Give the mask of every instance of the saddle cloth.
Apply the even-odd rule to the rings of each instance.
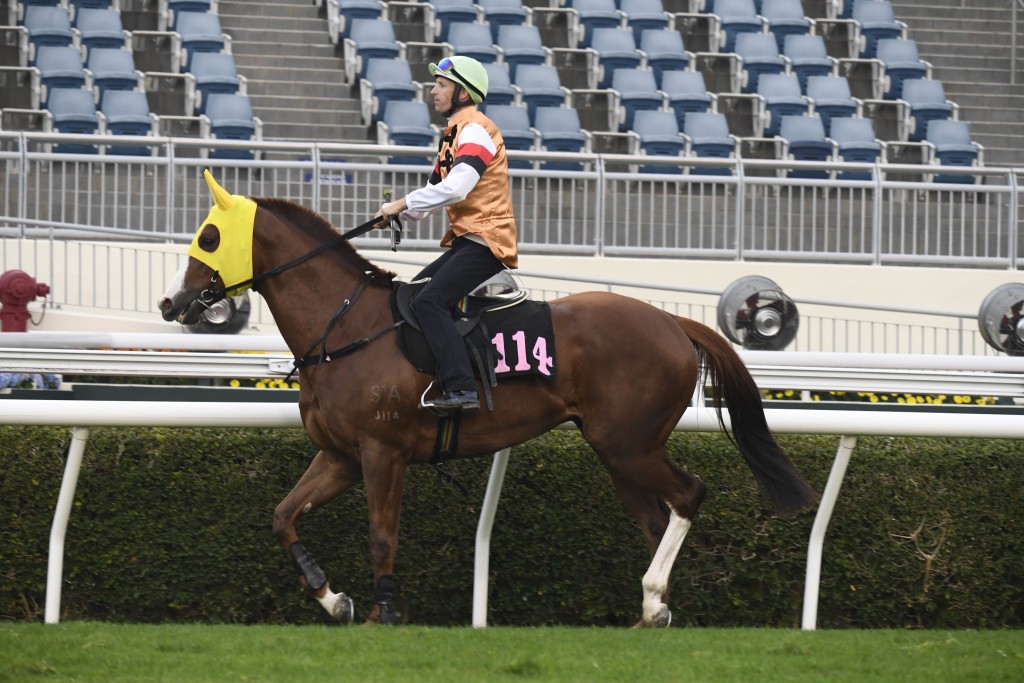
[[[464,306],[452,313],[457,327],[469,348],[476,376],[491,386],[495,386],[498,379],[517,376],[537,375],[553,378],[556,366],[553,330],[549,305],[545,302],[526,300],[525,295],[512,299],[501,297],[494,298],[469,295],[463,302]],[[416,320],[412,305],[416,294],[425,286],[426,280],[405,284],[397,284],[390,300],[395,322],[403,320],[407,323],[398,328],[397,341],[404,355],[422,373],[437,374],[436,363]]]

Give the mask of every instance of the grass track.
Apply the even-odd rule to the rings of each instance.
[[[823,682],[1019,683],[1024,680],[1024,631],[817,631],[753,629],[672,629],[653,631],[577,628],[453,628],[401,627],[393,629],[366,627],[183,625],[130,625],[80,622],[56,625],[0,623],[0,681],[163,682],[252,681],[394,681],[425,683],[528,681],[656,681],[688,683]]]

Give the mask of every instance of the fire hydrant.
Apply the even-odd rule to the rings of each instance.
[[[50,288],[47,284],[39,283],[31,276],[20,270],[11,270],[0,275],[0,331],[7,332],[27,332],[27,322],[31,317],[26,305],[39,297],[44,297],[49,294]]]

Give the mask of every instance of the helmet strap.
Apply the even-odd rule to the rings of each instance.
[[[470,96],[465,100],[460,99],[463,93],[469,94],[468,93],[461,84],[455,81],[452,81],[455,86],[453,90],[451,108],[442,114],[447,118],[449,118],[454,115],[457,110],[475,104]]]

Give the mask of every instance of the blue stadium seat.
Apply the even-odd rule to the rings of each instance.
[[[776,39],[778,52],[782,52],[784,48],[785,38],[790,35],[809,35],[813,23],[805,15],[802,0],[763,0],[758,13],[765,18],[768,30]]]
[[[632,31],[628,29],[596,28],[594,32],[591,46],[597,53],[599,63],[603,70],[603,78],[599,80],[599,88],[610,88],[611,79],[615,69],[644,67],[645,55],[637,49],[636,42]]]
[[[372,125],[381,120],[389,103],[396,101],[414,101],[419,91],[414,83],[409,63],[405,60],[386,58],[369,58],[367,65],[366,77],[360,81],[360,97],[363,108],[363,118],[366,125]]]
[[[911,79],[904,81],[902,99],[909,104],[911,122],[909,140],[917,142],[922,141],[926,138],[929,121],[952,119],[956,107],[951,101],[947,100],[941,81],[928,79]]]
[[[757,88],[760,77],[764,74],[781,74],[787,71],[787,62],[779,53],[775,38],[769,34],[757,33],[742,33],[736,36],[734,52],[742,59],[742,67],[745,72],[745,83],[741,91],[748,93],[757,92]]]
[[[196,53],[193,57],[190,71],[195,80],[196,98],[196,114],[204,114],[209,96],[216,93],[227,94],[236,94],[242,90],[242,80],[238,74],[234,56],[228,53]]]
[[[920,58],[916,41],[912,40],[887,38],[878,40],[876,48],[877,52],[877,58],[884,66],[884,72],[889,81],[889,88],[883,96],[887,99],[899,99],[902,95],[903,81],[910,79],[918,79],[929,78],[931,73],[930,65]]]
[[[808,113],[810,104],[809,100],[802,94],[798,80],[795,75],[766,74],[762,76],[759,82],[758,94],[764,98],[765,108],[769,119],[764,130],[764,137],[772,137],[778,135],[782,117],[790,115],[804,115]]]
[[[665,104],[665,95],[658,89],[653,71],[633,68],[634,69],[616,69],[613,73],[611,88],[619,93],[620,103],[623,110],[619,131],[623,132],[633,129],[635,114],[640,111],[655,111],[663,109]]]
[[[119,48],[130,47],[128,40],[128,33],[124,31],[119,11],[111,9],[96,9],[79,7],[76,12],[75,19],[75,27],[78,31],[80,36],[80,43],[89,49],[98,48]]]
[[[627,24],[634,32],[637,41],[642,43],[642,32],[649,30],[667,30],[672,16],[666,12],[662,0],[620,0],[619,7],[626,18]]]
[[[385,20],[354,19],[348,39],[344,39],[343,46],[347,82],[354,83],[365,76],[369,58],[399,58],[400,50],[396,39],[392,22]]]
[[[829,76],[813,76],[808,79],[806,95],[814,102],[814,112],[821,117],[828,135],[831,130],[830,123],[833,118],[840,117],[852,117],[861,115],[860,102],[852,97],[848,81],[845,77]]]
[[[25,8],[24,18],[22,23],[28,32],[29,44],[37,51],[40,46],[70,46],[75,43],[68,11],[63,7],[29,6]],[[33,59],[34,51],[29,59]]]
[[[758,33],[763,31],[764,23],[758,15],[753,0],[716,0],[714,7],[714,12],[720,19],[721,28],[725,34],[725,39],[722,52],[734,52],[736,34],[749,32]]]
[[[177,22],[181,14],[188,12],[195,13],[212,13],[213,7],[211,0],[166,0],[167,14],[167,25],[168,30],[176,30]]]
[[[121,48],[95,48],[89,50],[86,67],[91,74],[92,86],[96,91],[98,100],[102,102],[102,94],[109,90],[128,90],[143,89],[143,73],[136,69],[133,54],[130,50]]]
[[[182,53],[181,64],[183,69],[187,71],[191,69],[191,57],[198,52],[220,52],[225,51],[228,39],[222,30],[220,20],[217,14],[193,12],[181,12],[177,17],[175,31],[180,35]]]
[[[811,76],[822,76],[835,75],[837,68],[837,60],[828,55],[826,45],[822,36],[814,35],[790,35],[785,37],[783,54],[790,62],[790,71],[798,76],[802,88],[806,91],[807,79]]]
[[[524,25],[527,21],[528,11],[523,5],[522,0],[477,0],[478,14],[482,20],[490,25],[493,40],[497,41],[499,28],[503,25]],[[457,44],[453,43],[458,51]]]
[[[338,0],[338,35],[339,39],[350,37],[352,22],[358,19],[376,20],[385,18],[385,6],[378,0]]]
[[[84,89],[56,87],[50,92],[46,107],[50,111],[55,131],[67,134],[98,134],[100,130],[100,122],[98,117],[92,92]],[[98,152],[97,146],[93,144],[64,142],[54,146],[53,151],[59,154],[94,154]]]
[[[233,94],[213,93],[207,99],[203,118],[208,119],[210,136],[219,140],[253,140],[259,138],[256,119],[253,114],[250,99],[247,95]],[[217,149],[210,152],[210,158],[252,159],[254,155],[250,149]]]
[[[534,26],[507,24],[499,27],[497,44],[503,59],[504,63],[508,65],[510,76],[513,82],[517,82],[517,70],[520,65],[537,65],[550,63],[550,51],[543,46],[542,39],[538,27]]]
[[[539,64],[524,64],[518,68],[513,82],[521,91],[520,98],[521,102],[526,105],[530,121],[533,121],[536,108],[540,106],[555,107],[562,107],[568,102],[569,90],[561,85],[560,77],[558,71],[554,66]]]
[[[875,136],[871,120],[864,118],[832,118],[831,123],[830,137],[836,145],[839,160],[854,163],[873,163],[884,162],[884,145]],[[836,179],[841,180],[870,180],[873,174],[867,171],[845,171],[837,174]]]
[[[786,142],[786,151],[789,157],[797,161],[814,161],[827,162],[831,160],[835,151],[832,141],[827,139],[823,122],[819,116],[782,116],[779,137]],[[830,172],[824,169],[789,169],[788,178],[799,178],[826,179],[830,177]]]
[[[587,152],[589,147],[588,136],[582,129],[578,113],[575,109],[559,107],[537,107],[534,118],[534,125],[540,146],[547,151],[577,153]],[[578,171],[583,170],[583,163],[572,161],[543,161],[540,167],[545,170]]]
[[[712,112],[696,112],[688,115],[683,131],[689,140],[690,151],[698,157],[711,158],[732,158],[736,156],[737,148],[737,139],[729,133],[728,123],[724,114]],[[713,175],[730,175],[732,170],[728,168],[704,167],[696,167],[691,172],[692,174]]]
[[[472,57],[484,64],[498,62],[498,50],[494,43],[490,29],[487,24],[455,22],[448,26],[448,42],[454,46],[457,46],[456,50],[458,55]]]
[[[122,136],[148,136],[157,134],[157,117],[150,112],[146,94],[138,91],[111,90],[103,93],[100,110],[104,118],[106,134]],[[151,156],[155,148],[141,145],[109,145],[106,153],[116,155]]]
[[[429,0],[435,9],[436,20],[438,24],[437,42],[449,42],[449,31],[452,23],[472,23],[476,21],[478,15],[473,0]]]
[[[515,103],[518,92],[517,88],[512,85],[507,68],[504,64],[495,63],[483,63],[488,75],[488,90],[486,100],[487,104],[505,105]]]
[[[488,104],[485,108],[485,114],[493,121],[500,131],[507,150],[527,151],[532,149],[537,141],[531,125],[529,114],[526,107],[509,105]],[[532,163],[527,160],[513,160],[509,159],[509,168],[532,168]]]
[[[379,143],[384,144],[404,145],[429,148],[431,152],[421,156],[402,156],[398,155],[389,157],[389,163],[396,164],[421,165],[430,157],[435,150],[438,138],[438,130],[430,123],[430,112],[428,106],[422,102],[392,101],[388,106],[377,126]]]
[[[887,0],[856,0],[853,5],[851,18],[858,23],[860,28],[860,33],[864,38],[864,47],[860,54],[861,58],[876,58],[877,41],[884,38],[903,38],[906,26],[901,22],[896,20],[891,2]]]
[[[577,11],[579,24],[583,31],[578,44],[579,47],[591,47],[594,30],[598,28],[622,28],[626,25],[623,13],[618,8],[614,0],[567,0],[566,5]]]
[[[635,116],[633,129],[639,139],[639,146],[641,151],[648,156],[661,156],[678,157],[684,155],[686,150],[686,140],[680,133],[675,115],[671,112],[657,111],[638,111]],[[656,173],[682,173],[683,167],[675,168],[663,165],[642,165],[639,172]]]
[[[691,113],[701,113],[711,111],[715,96],[708,92],[702,73],[697,71],[671,71],[662,74],[661,85],[661,91],[667,95],[669,108],[675,113],[680,130],[685,130],[686,118]]]
[[[660,82],[664,72],[671,71],[685,70],[690,66],[691,56],[686,50],[682,36],[677,30],[644,30],[640,35],[640,50],[647,55],[647,65],[654,71],[656,79]]]
[[[87,9],[118,9],[119,4],[118,0],[75,0],[74,3],[76,10]]]
[[[936,120],[929,123],[926,141],[933,149],[933,159],[943,166],[952,166],[968,168],[981,165],[982,147],[971,140],[968,122],[949,120]],[[936,174],[934,180],[941,183],[975,184],[980,182],[980,176],[953,174]]]
[[[47,98],[46,91],[56,88],[85,88],[90,86],[89,79],[82,62],[80,51],[74,47],[66,46],[43,45],[38,48],[35,65],[39,72],[44,93],[43,98],[44,106]]]

